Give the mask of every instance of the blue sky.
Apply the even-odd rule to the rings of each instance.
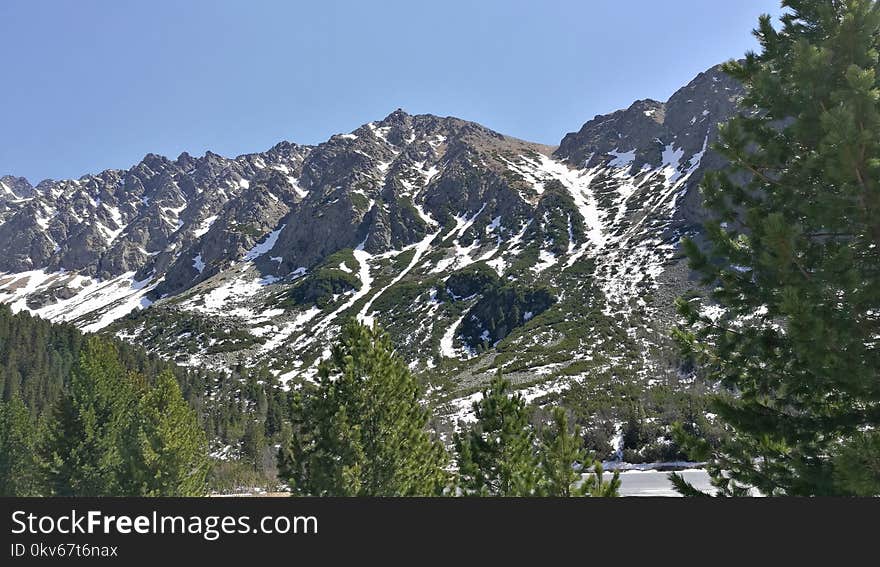
[[[665,99],[699,72],[757,46],[750,32],[761,13],[779,14],[778,0],[506,0],[381,1],[155,0],[140,2],[116,0],[1,0],[0,11],[0,174],[24,175],[31,180],[74,177],[108,168],[128,168],[150,152],[176,157],[182,150],[201,156],[208,149],[227,156],[267,149],[282,139],[311,144],[384,116],[400,106],[409,112],[459,116],[522,139],[553,144],[597,114],[613,111],[640,98]]]

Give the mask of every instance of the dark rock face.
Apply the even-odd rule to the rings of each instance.
[[[110,170],[76,180],[42,181],[35,189],[24,178],[0,177],[0,272],[17,272],[37,268],[72,271],[107,279],[129,272],[163,278],[159,293],[175,294],[225,269],[279,225],[285,225],[271,251],[258,260],[263,271],[282,276],[301,267],[309,268],[337,250],[362,246],[373,254],[414,244],[430,232],[432,223],[447,224],[453,216],[483,211],[472,230],[483,230],[491,218],[502,217],[508,222],[530,219],[539,198],[510,175],[507,160],[516,155],[546,153],[546,148],[506,137],[476,124],[453,118],[411,116],[399,109],[379,122],[371,123],[312,148],[283,142],[266,152],[229,159],[209,152],[198,159],[184,152],[175,161],[151,153],[128,171]],[[670,153],[685,165],[717,137],[717,124],[733,114],[740,87],[715,67],[695,79],[665,102],[639,100],[627,109],[595,118],[564,138],[553,156],[576,168],[592,168],[624,159],[629,174],[636,176],[643,168],[658,169]],[[679,222],[692,224],[702,218],[697,193],[687,191],[676,214]],[[721,159],[710,150],[702,156],[701,168],[721,166]]]
[[[717,124],[728,120],[736,111],[737,100],[743,95],[742,86],[721,71],[718,65],[699,75],[689,84],[675,93],[666,103],[650,100],[637,101],[628,108],[608,115],[598,116],[584,125],[579,132],[565,135],[555,155],[577,166],[593,167],[613,152],[635,151],[636,157],[632,164],[632,171],[639,171],[645,164],[660,166],[663,146],[673,143],[684,151],[684,156],[689,157],[701,151],[708,131],[711,143],[717,136]]]
[[[649,100],[637,101],[627,109],[604,116],[598,116],[585,124],[579,132],[566,135],[554,155],[575,166],[592,167],[612,161],[616,154],[629,153],[633,156],[628,172],[635,175],[644,168],[657,168],[664,166],[664,152],[680,152],[677,163],[687,163],[697,155],[700,159],[700,174],[692,176],[688,189],[695,189],[700,179],[702,170],[721,168],[725,161],[708,147],[718,139],[718,124],[726,121],[736,113],[738,101],[743,94],[742,86],[716,66],[699,75],[686,86],[678,91],[665,103]],[[693,224],[702,220],[701,200],[696,190],[689,190],[681,201],[677,216],[678,221]]]
[[[637,158],[632,167],[637,170],[645,163],[657,165],[660,159],[659,142],[668,131],[664,126],[665,104],[652,100],[636,101],[627,109],[603,116],[598,116],[584,125],[579,132],[566,134],[555,155],[578,167],[591,167],[603,162],[605,157],[614,152],[626,152],[633,148],[637,149]]]
[[[74,271],[107,279],[129,272],[167,276],[169,289],[181,289],[192,284],[198,275],[191,266],[194,257],[200,253],[221,265],[238,258],[283,217],[300,198],[294,188],[302,161],[310,148],[283,143],[262,154],[245,155],[231,160],[208,152],[202,159],[183,154],[175,161],[151,153],[128,171],[110,170],[76,180],[43,181],[34,189],[25,181],[4,176],[2,190],[17,198],[1,200],[0,233],[0,272],[16,272],[37,268]],[[208,236],[215,223],[218,227]]]
[[[23,199],[30,197],[34,194],[34,189],[28,181],[28,180],[22,177],[16,177],[9,175],[0,177],[0,202],[11,200]]]

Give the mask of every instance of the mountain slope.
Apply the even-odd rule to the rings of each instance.
[[[709,148],[717,135],[717,124],[732,116],[740,87],[715,68],[703,73],[666,102],[638,101],[626,110],[594,118],[554,148],[510,138],[468,121],[400,112],[313,147],[282,143],[266,152],[229,159],[210,154],[198,159],[185,154],[173,161],[151,154],[129,171],[112,170],[73,181],[43,182],[36,187],[4,177],[0,206],[0,300],[51,319],[71,321],[85,330],[111,332],[188,365],[267,364],[289,387],[314,376],[339,324],[350,315],[385,326],[415,370],[434,383],[436,394],[453,400],[449,413],[463,418],[469,394],[500,368],[532,398],[595,379],[647,383],[679,376],[666,340],[671,300],[689,277],[675,250],[682,235],[697,231],[702,215],[696,186],[704,171],[723,163]]]

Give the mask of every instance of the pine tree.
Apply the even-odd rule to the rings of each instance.
[[[108,496],[121,494],[120,473],[124,461],[122,432],[133,417],[135,401],[133,385],[128,372],[121,365],[116,347],[96,337],[91,337],[81,353],[79,364],[71,379],[69,394],[56,405],[55,418],[45,450],[46,473],[50,488],[56,495],[73,496]]]
[[[586,462],[586,452],[583,447],[583,441],[570,425],[567,412],[562,408],[557,407],[552,410],[552,421],[549,427],[544,428],[541,435],[540,464],[544,476],[541,488],[542,495],[558,497],[582,496],[581,488],[574,485],[581,479],[578,471]]]
[[[279,448],[276,457],[276,465],[280,476],[286,479],[288,482],[298,486],[302,484],[302,475],[297,465],[301,462],[295,444],[297,440],[290,422],[283,422],[279,436]]]
[[[541,495],[553,497],[606,496],[617,496],[620,483],[619,472],[615,471],[611,481],[605,481],[601,464],[588,457],[582,438],[570,424],[568,414],[565,408],[557,407],[552,410],[552,423],[541,432],[540,462],[543,475],[540,491]],[[584,479],[584,471],[589,471]]]
[[[42,489],[36,454],[38,438],[38,427],[20,398],[16,396],[7,402],[0,401],[0,496],[39,496]]]
[[[848,443],[839,448],[834,459],[834,471],[836,484],[847,494],[862,497],[875,497],[880,496],[880,433],[873,431],[857,435]]]
[[[499,374],[483,392],[481,399],[473,404],[477,421],[469,430],[455,436],[454,444],[457,452],[461,490],[468,495],[499,496],[532,496],[537,494],[540,480],[539,465],[534,432],[530,424],[525,400],[517,393],[509,394],[510,384]]]
[[[371,329],[351,319],[342,328],[340,341],[332,350],[331,358],[319,366],[319,387],[302,402],[302,415],[279,459],[282,471],[295,493],[325,496],[412,496],[440,495],[448,485],[447,456],[442,445],[431,438],[426,427],[430,414],[421,404],[422,390],[402,359],[395,352],[387,334],[377,328]]]
[[[744,113],[723,126],[716,149],[730,161],[726,170],[707,175],[702,186],[706,203],[716,218],[705,226],[707,246],[685,242],[692,267],[701,273],[715,307],[711,317],[698,300],[678,300],[689,326],[676,332],[687,354],[696,358],[709,378],[727,386],[735,395],[717,400],[715,411],[730,431],[730,439],[712,453],[708,468],[721,495],[739,495],[751,487],[767,495],[828,495],[880,492],[880,486],[854,488],[836,468],[846,465],[849,444],[862,444],[860,432],[880,426],[880,135],[880,84],[877,77],[880,48],[880,4],[874,0],[786,0],[781,30],[775,29],[769,16],[762,17],[756,33],[763,51],[725,65],[725,71],[745,84]]]
[[[254,470],[259,470],[261,466],[261,460],[263,452],[267,445],[264,429],[264,425],[258,419],[252,418],[247,420],[242,441],[242,457],[253,466]]]
[[[306,452],[306,447],[314,447],[313,435],[316,431],[313,424],[306,424],[304,420],[304,405],[302,391],[293,392],[290,402],[290,420],[283,423],[279,439],[279,448],[276,458],[277,469],[280,477],[286,480],[295,493],[306,493],[305,488],[310,485],[308,456]]]
[[[120,482],[124,494],[143,496],[203,496],[206,491],[206,479],[209,467],[207,440],[194,412],[183,399],[177,380],[169,370],[160,373],[154,386],[146,391],[140,399],[125,440],[129,450],[123,477]]]
[[[595,462],[584,480],[583,493],[592,497],[618,497],[621,483],[619,470],[614,472],[610,481],[604,481],[604,470],[601,462]]]

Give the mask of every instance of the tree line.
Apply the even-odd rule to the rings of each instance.
[[[14,314],[8,306],[0,304],[0,401],[15,423],[29,422],[29,427],[21,427],[21,431],[33,430],[36,438],[43,439],[56,416],[56,406],[73,393],[74,377],[88,374],[89,361],[96,357],[96,341],[113,350],[113,358],[118,360],[114,374],[123,387],[129,374],[138,377],[135,381],[138,390],[155,385],[161,375],[168,373],[175,378],[185,401],[195,411],[199,428],[204,429],[210,448],[231,447],[227,461],[212,461],[207,482],[212,489],[228,490],[240,485],[261,486],[274,480],[274,457],[272,445],[281,428],[281,421],[289,419],[289,393],[283,390],[275,377],[264,367],[248,368],[240,364],[224,373],[196,367],[180,367],[131,345],[108,336],[85,336],[69,323],[55,324],[23,312]]]
[[[19,395],[13,394],[0,404],[0,494],[23,496],[51,495],[66,496],[194,496],[204,494],[208,470],[207,439],[195,413],[184,400],[177,380],[169,370],[159,373],[151,383],[147,376],[127,369],[113,343],[97,337],[86,338],[78,364],[74,366],[65,392],[46,414],[35,417]]]

